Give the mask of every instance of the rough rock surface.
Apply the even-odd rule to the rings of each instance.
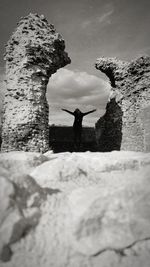
[[[0,153],[0,165],[1,169],[2,167],[4,168],[12,174],[10,175],[15,175],[26,174],[28,169],[28,172],[31,171],[37,166],[41,164],[49,159],[46,155],[40,154],[36,152],[28,152],[28,153],[21,151],[11,151],[13,152],[5,153]],[[52,153],[50,150],[48,153]]]
[[[12,254],[11,245],[19,241],[23,237],[31,231],[37,224],[41,215],[40,206],[42,202],[46,200],[48,194],[51,194],[59,192],[59,190],[50,190],[50,188],[42,188],[38,185],[34,179],[27,174],[34,168],[48,159],[47,157],[42,155],[38,153],[34,153],[28,152],[28,153],[17,151],[19,152],[1,153],[0,156],[0,259],[4,262],[10,261]]]
[[[145,151],[150,151],[150,118],[149,114],[150,110],[150,78],[149,80],[150,72],[150,57],[143,56],[131,62],[124,62],[115,58],[99,58],[96,63],[96,68],[106,74],[110,80],[112,88],[109,101],[106,108],[106,114],[97,122],[96,127],[97,137],[100,151],[109,151],[122,149],[122,150]]]
[[[11,174],[11,169],[5,168],[6,154],[3,164],[0,180],[0,236],[1,267],[25,267],[30,266],[37,267],[77,267],[81,267],[85,266],[94,267],[109,267],[113,266],[117,267],[148,267],[150,260],[150,177],[150,154],[139,152],[116,151],[109,153],[66,153],[54,154],[50,151],[44,155],[48,160],[31,170],[26,167],[26,174],[20,173],[20,177]]]
[[[4,101],[2,128],[2,151],[18,150],[44,152],[49,149],[49,137],[48,118],[49,114],[48,105],[46,97],[46,89],[49,77],[59,69],[69,63],[70,63],[70,59],[65,51],[65,44],[60,34],[56,32],[53,25],[49,24],[43,15],[39,16],[36,14],[30,14],[26,17],[21,19],[16,30],[15,31],[8,42],[6,48],[6,53],[5,57],[6,63],[6,84],[7,88]]]

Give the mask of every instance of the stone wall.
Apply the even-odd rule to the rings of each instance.
[[[131,62],[131,63],[118,60],[115,58],[101,58],[97,60],[96,64],[96,68],[106,74],[110,80],[112,88],[110,94],[110,98],[106,108],[106,112],[104,116],[98,121],[96,125],[97,139],[100,151],[122,150],[145,151],[150,151],[150,118],[149,114],[150,108],[150,57],[141,57]]]
[[[106,110],[106,112],[103,117],[100,118],[97,122],[95,126],[96,135],[97,143],[97,149],[102,152],[106,152],[114,150],[120,150],[122,138],[122,111],[120,107],[114,98],[107,103]]]
[[[44,152],[49,149],[49,129],[48,124],[49,110],[46,95],[46,88],[50,76],[60,68],[70,63],[70,59],[65,51],[65,44],[60,34],[56,33],[53,25],[49,24],[43,15],[40,16],[36,14],[30,14],[26,17],[21,19],[16,30],[12,35],[6,46],[6,53],[5,57],[6,63],[6,80],[7,90],[5,95],[3,112],[2,127],[2,151],[18,150],[31,151],[37,151]]]

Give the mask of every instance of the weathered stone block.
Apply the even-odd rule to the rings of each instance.
[[[43,162],[40,153],[16,152],[2,153],[1,162],[4,169],[0,169],[1,176],[0,179],[0,267],[26,267],[30,266],[37,267],[84,267],[113,267],[148,267],[150,262],[150,157],[150,153],[137,152],[131,151],[115,151],[108,153],[58,153],[54,154],[50,151],[42,155],[50,160]],[[26,174],[22,175],[22,162],[26,162]],[[41,164],[33,169],[33,157],[35,153],[35,162]],[[30,157],[32,160],[32,170],[29,164]],[[11,157],[19,159],[16,161],[10,161]]]
[[[5,95],[3,112],[2,129],[2,151],[18,150],[44,152],[49,149],[49,129],[48,125],[49,109],[46,97],[46,88],[50,76],[60,68],[70,63],[70,59],[65,51],[65,44],[60,34],[55,31],[54,26],[48,23],[44,16],[40,16],[36,14],[30,14],[26,17],[21,19],[16,30],[15,31],[8,42],[6,48],[6,53],[5,57],[6,63],[6,78],[7,90]],[[32,134],[35,129],[36,134]]]
[[[131,62],[124,62],[115,58],[101,58],[97,60],[96,64],[96,68],[106,74],[110,80],[112,88],[110,94],[110,98],[106,108],[106,112],[104,116],[97,122],[96,126],[97,136],[97,140],[99,147],[99,151],[123,150],[146,151],[150,151],[150,138],[148,133],[150,128],[150,121],[146,110],[150,110],[150,81],[149,77],[150,73],[150,57],[143,56]]]

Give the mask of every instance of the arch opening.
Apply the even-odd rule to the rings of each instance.
[[[101,77],[82,71],[75,71],[68,68],[64,68],[57,71],[52,77],[49,82],[48,87],[47,94],[47,98],[49,102],[50,110],[50,116],[49,120],[50,128],[50,145],[54,152],[75,151],[93,151],[91,152],[98,151],[98,144],[96,138],[95,124],[99,117],[103,115],[106,110],[106,106],[108,99],[110,91],[110,85],[107,78]],[[97,111],[84,117],[83,123],[82,134],[82,140],[80,148],[77,150],[74,144],[74,135],[72,125],[73,125],[74,117],[62,111],[61,108],[65,108],[73,112],[78,107],[82,112],[86,112],[95,108],[97,109]]]

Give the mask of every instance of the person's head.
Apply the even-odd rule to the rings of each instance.
[[[74,113],[79,114],[82,112],[77,108],[78,109],[75,109]]]

